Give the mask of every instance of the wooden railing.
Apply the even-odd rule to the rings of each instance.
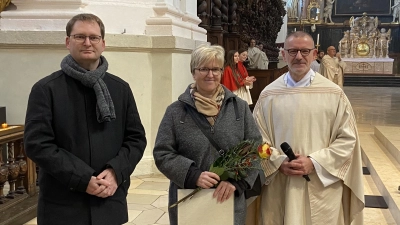
[[[6,129],[1,129],[0,132],[0,225],[5,224],[17,224],[16,219],[19,221],[23,221],[23,214],[28,210],[31,218],[36,212],[36,207],[32,208],[32,204],[23,204],[29,201],[36,205],[37,189],[36,183],[37,177],[36,165],[29,159],[27,157],[24,150],[23,138],[24,130],[24,126],[10,126]],[[36,199],[32,201],[31,197]]]
[[[280,76],[288,71],[288,67],[286,65],[285,67],[274,69],[263,70],[255,69],[249,69],[248,72],[249,76],[255,76],[257,80],[253,83],[253,87],[250,92],[251,92],[252,99],[253,103],[254,104],[249,107],[253,108],[257,102],[259,96],[262,91],[267,85],[271,83],[275,80]]]

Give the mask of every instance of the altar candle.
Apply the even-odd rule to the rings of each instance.
[[[319,43],[319,33],[317,36],[317,46]]]
[[[296,28],[294,28],[294,32],[296,32]]]

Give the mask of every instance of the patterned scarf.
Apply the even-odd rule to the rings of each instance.
[[[112,99],[109,92],[107,87],[102,78],[103,78],[108,68],[108,63],[102,55],[100,59],[101,63],[97,69],[92,71],[87,70],[78,65],[71,55],[67,55],[61,62],[61,68],[64,73],[73,78],[81,82],[85,86],[93,89],[95,93],[97,101],[96,110],[97,119],[98,123],[109,122],[116,119],[115,111]]]
[[[218,85],[216,92],[214,94],[211,99],[203,96],[197,91],[196,85],[197,84],[193,83],[190,88],[190,93],[194,101],[195,105],[196,108],[198,112],[206,116],[207,119],[211,126],[213,126],[214,125],[221,106],[224,98],[225,92],[221,85]]]

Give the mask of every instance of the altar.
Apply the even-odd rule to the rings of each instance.
[[[393,65],[394,59],[390,58],[342,58],[342,61],[346,63],[345,74],[366,74],[387,75],[392,75],[393,73]]]
[[[364,12],[362,17],[356,17],[358,18],[351,17],[349,21],[350,29],[344,32],[344,36],[339,42],[339,52],[342,56],[342,60],[346,63],[345,74],[350,74],[393,75],[393,65],[394,59],[389,58],[389,45],[391,41],[391,30],[386,31],[385,28],[378,29],[379,22],[378,17],[370,17]]]

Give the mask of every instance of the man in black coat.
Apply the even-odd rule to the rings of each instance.
[[[90,14],[79,14],[71,19],[66,26],[66,46],[71,53],[61,61],[61,69],[37,82],[32,88],[29,98],[25,124],[25,133],[24,142],[27,155],[40,167],[39,180],[40,191],[39,196],[37,220],[39,225],[120,225],[128,221],[127,204],[126,198],[130,182],[130,176],[141,159],[146,146],[145,132],[141,122],[132,92],[128,84],[121,79],[107,72],[108,66],[107,60],[101,55],[105,48],[104,38],[105,34],[104,25],[97,16]]]

